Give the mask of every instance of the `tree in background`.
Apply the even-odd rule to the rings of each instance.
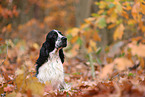
[[[137,96],[135,97],[145,96],[145,78],[144,74],[145,62],[145,14],[145,4],[144,0],[0,0],[0,70],[0,92],[1,96],[15,97],[26,96],[30,97],[35,96],[68,96],[70,95],[74,97],[77,96],[84,96],[88,97],[93,96],[101,97],[112,96],[116,97]],[[34,65],[37,59],[40,48],[44,40],[45,35],[48,31],[53,29],[57,29],[61,31],[67,36],[68,40],[68,46],[64,49],[66,58],[64,65],[65,73],[65,81],[72,84],[71,90],[67,90],[51,92],[50,90],[53,89],[49,86],[49,82],[44,85],[39,82],[35,76],[34,78],[35,69]]]

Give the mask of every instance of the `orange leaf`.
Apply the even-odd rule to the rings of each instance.
[[[114,40],[121,39],[123,35],[124,31],[123,33],[124,29],[125,29],[123,24],[120,24],[116,29],[113,36]]]
[[[92,51],[97,49],[96,46],[96,42],[92,40],[89,41],[88,53],[92,52]]]
[[[75,43],[77,41],[78,37],[79,36],[74,36],[71,41],[71,43]]]
[[[85,18],[85,22],[89,24],[93,23],[91,22],[95,20],[94,16],[93,18],[91,17],[86,19]]]
[[[13,25],[9,24],[7,26],[7,31],[10,32],[11,32],[12,28],[12,26]]]
[[[140,7],[140,3],[138,2],[134,4],[132,8],[132,12],[131,12],[134,19],[137,20],[138,20],[138,16]]]
[[[126,11],[122,11],[122,16],[126,18],[127,19],[129,19],[128,13]]]
[[[110,29],[116,26],[115,22],[114,24],[111,24],[106,28]]]
[[[132,56],[133,55],[137,55],[141,57],[145,57],[145,45],[140,43],[139,45],[136,45],[136,42],[132,42],[134,43],[130,43],[129,46],[131,49]]]
[[[2,39],[4,38],[0,38],[0,41],[4,40]]]
[[[140,36],[133,38],[130,40],[134,41],[138,41],[144,39]]]
[[[129,67],[133,66],[132,62],[128,59],[124,57],[120,57],[122,58],[117,58],[114,60],[114,64],[118,64],[116,65],[116,69],[121,70],[119,71],[125,70]]]
[[[116,23],[117,21],[117,17],[118,17],[117,13],[113,12],[110,17],[107,18],[106,22],[109,23]]]
[[[101,41],[101,39],[98,34],[99,33],[95,32],[91,35],[93,35],[93,39],[96,41]]]
[[[80,31],[79,28],[73,28],[71,32],[71,33],[73,37],[77,35],[78,35],[79,31]]]
[[[114,65],[112,62],[111,64],[105,65],[104,69],[103,67],[101,74],[100,72],[100,78],[107,78],[108,74],[112,74],[113,73],[113,69]]]
[[[140,58],[140,65],[143,69],[145,66],[144,58]]]
[[[145,1],[141,1],[143,2],[140,2],[141,8],[142,13],[145,14]]]
[[[78,52],[77,50],[78,50],[80,46],[77,44],[75,44],[72,49],[72,51],[71,49],[72,54],[71,56],[75,56],[79,53]]]
[[[136,24],[136,21],[133,19],[129,19],[128,22],[129,25]]]
[[[145,32],[145,26],[142,26],[141,28],[142,32]]]

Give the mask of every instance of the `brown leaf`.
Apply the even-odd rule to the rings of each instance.
[[[128,59],[124,57],[120,57],[122,58],[117,58],[114,60],[114,64],[116,64],[116,69],[118,69],[120,71],[125,70],[129,67],[133,66],[133,63]]]
[[[4,38],[0,38],[0,41],[4,40],[2,39]]]
[[[141,57],[145,57],[145,45],[141,43],[137,45],[136,46],[136,42],[134,42],[127,45],[131,48],[131,50],[132,55],[137,55]]]
[[[108,74],[112,74],[113,72],[114,64],[112,62],[111,64],[105,65],[105,67],[101,70],[103,71],[99,74],[101,79],[102,77],[104,79],[105,77],[106,79]]]
[[[36,94],[42,96],[44,92],[44,84],[40,83],[36,77],[31,77],[26,80],[27,84],[26,88],[27,92],[29,90],[33,93],[31,94]]]
[[[33,97],[32,94],[31,90],[27,90],[27,97]]]

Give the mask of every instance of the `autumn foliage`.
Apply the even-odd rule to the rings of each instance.
[[[0,50],[0,93],[2,97],[6,96],[11,97],[19,97],[26,96],[30,97],[41,96],[51,97],[55,96],[92,97],[108,97],[106,96],[115,97],[145,97],[145,10],[145,0],[101,0],[97,2],[93,2],[94,5],[97,6],[97,12],[91,14],[91,16],[85,19],[83,23],[81,23],[79,27],[75,27],[75,13],[76,9],[74,8],[73,3],[78,3],[79,0],[62,1],[48,0],[43,0],[39,1],[35,0],[27,0],[26,6],[30,5],[37,9],[38,13],[34,11],[34,17],[30,17],[20,23],[19,22],[21,15],[30,15],[32,7],[27,7],[24,11],[18,3],[22,3],[18,0],[14,1],[12,0],[7,0],[5,1],[1,1],[0,8]],[[61,90],[53,90],[49,83],[43,84],[39,82],[35,75],[35,63],[38,56],[41,45],[44,40],[45,34],[52,29],[57,29],[62,30],[67,37],[68,41],[68,46],[64,49],[65,53],[65,61],[64,65],[65,77],[65,81],[68,85],[67,89]],[[42,14],[42,10],[43,11],[49,12],[49,15]],[[60,10],[61,7],[64,10]],[[39,16],[41,13],[41,17]]]

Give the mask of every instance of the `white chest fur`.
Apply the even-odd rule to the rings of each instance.
[[[61,60],[59,56],[59,50],[58,52],[55,48],[49,55],[48,61],[43,64],[39,69],[39,73],[38,73],[37,77],[40,81],[40,82],[44,83],[46,82],[50,82],[53,87],[55,88],[59,88],[61,84],[62,85],[64,81],[64,75],[63,66]]]

